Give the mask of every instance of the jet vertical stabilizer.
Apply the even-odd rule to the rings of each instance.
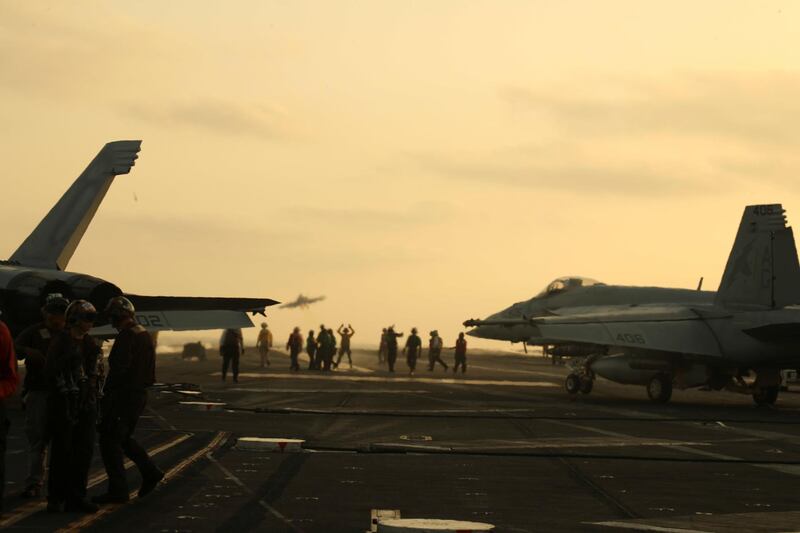
[[[746,207],[714,303],[728,307],[761,308],[775,308],[800,303],[800,269],[792,229],[786,225],[785,212],[780,204],[750,206]]]
[[[10,259],[22,265],[41,268],[65,270],[79,243],[116,175],[129,173],[140,151],[141,140],[111,142],[106,144],[68,190],[13,255]]]

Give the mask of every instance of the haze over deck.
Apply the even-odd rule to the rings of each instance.
[[[0,145],[5,177],[0,248],[9,256],[105,141],[118,138],[145,139],[135,171],[117,180],[69,266],[116,279],[128,292],[266,296],[287,302],[299,292],[327,294],[328,300],[306,311],[272,311],[270,320],[277,331],[351,322],[361,343],[382,325],[436,329],[451,339],[464,318],[485,314],[532,295],[560,274],[583,274],[605,282],[693,287],[702,274],[707,288],[716,288],[743,204],[783,202],[791,224],[800,214],[796,189],[800,75],[799,7],[789,2],[644,4],[637,2],[422,2],[242,2],[222,7],[212,2],[62,3],[0,3],[1,117],[6,124]]]

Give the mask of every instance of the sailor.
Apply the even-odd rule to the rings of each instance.
[[[383,328],[382,333],[380,338],[378,354],[379,364],[385,364],[387,357],[387,338],[386,334],[387,332],[387,328]]]
[[[411,333],[407,339],[404,350],[407,358],[407,364],[409,368],[409,374],[413,375],[415,371],[417,359],[418,359],[421,349],[421,340],[417,333],[417,328],[412,328]]]
[[[352,326],[349,323],[346,329],[343,324],[341,324],[337,331],[341,338],[341,342],[335,367],[338,368],[340,362],[344,354],[347,354],[349,366],[352,370],[351,345],[350,341],[355,332]]]
[[[22,395],[25,407],[25,431],[28,442],[29,470],[24,489],[19,495],[24,498],[33,498],[41,496],[45,469],[45,460],[48,442],[47,427],[47,407],[48,385],[45,373],[46,356],[52,340],[64,330],[65,324],[64,314],[69,303],[61,294],[49,294],[41,310],[43,320],[28,327],[18,334],[15,340],[15,347],[18,360],[24,360],[26,369]]]
[[[309,330],[308,336],[306,340],[306,351],[309,357],[309,370],[315,369],[319,369],[319,365],[316,359],[317,349],[317,343],[314,334],[314,330]]]
[[[273,344],[273,336],[266,322],[261,324],[261,329],[259,333],[256,345],[260,355],[260,368],[264,368],[266,363],[268,367],[270,364],[269,355],[269,351]]]
[[[448,367],[446,363],[442,360],[441,355],[443,344],[442,338],[439,335],[437,330],[430,331],[429,350],[429,365],[428,370],[432,372],[437,362],[443,366],[445,371],[447,371]]]
[[[49,390],[48,401],[48,427],[51,438],[51,449],[48,485],[48,513],[61,511],[95,513],[98,507],[86,499],[89,470],[93,454],[97,413],[96,399],[97,393],[97,365],[102,353],[98,345],[88,333],[91,329],[97,316],[96,308],[87,300],[75,300],[67,308],[65,314],[66,327],[51,343],[46,358],[46,376]]]
[[[220,343],[220,354],[223,358],[222,371],[222,381],[226,380],[227,373],[229,366],[232,367],[233,381],[238,383],[239,365],[240,357],[244,350],[243,345],[243,339],[241,329],[225,329],[222,335]]]
[[[332,343],[327,330],[324,325],[320,325],[320,329],[316,341],[318,347],[317,356],[317,367],[322,369],[324,371],[330,371],[332,355],[330,353]]]
[[[303,338],[299,327],[295,327],[286,344],[286,348],[290,353],[290,370],[295,371],[299,371],[298,357],[303,348]]]
[[[135,321],[135,308],[127,298],[121,296],[110,299],[105,311],[112,326],[119,331],[108,358],[109,371],[103,390],[104,394],[100,405],[99,440],[100,450],[109,481],[107,493],[93,498],[94,503],[127,503],[129,496],[123,454],[136,464],[141,476],[142,484],[138,492],[140,498],[152,492],[164,475],[154,464],[146,451],[133,437],[137,423],[145,408],[147,401],[147,388],[155,382],[155,349],[151,335]]]
[[[332,328],[328,328],[327,332],[327,336],[329,340],[329,347],[327,353],[327,363],[329,370],[333,365],[334,361],[333,360],[336,355],[337,351],[337,342],[335,334]]]
[[[6,412],[5,400],[14,393],[18,385],[18,380],[15,353],[11,335],[7,326],[0,319],[0,511],[2,511],[2,504],[5,482],[5,456],[8,432],[10,425]]]
[[[465,336],[463,332],[461,332],[456,342],[455,351],[455,359],[454,372],[455,374],[458,370],[460,364],[462,370],[462,374],[466,372],[467,343]]]
[[[387,360],[389,368],[389,372],[394,372],[394,366],[397,356],[398,338],[403,336],[403,333],[395,333],[393,325],[386,330],[386,340]]]

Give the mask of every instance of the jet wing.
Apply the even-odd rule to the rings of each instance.
[[[710,316],[705,312],[685,307],[625,307],[614,309],[608,308],[602,313],[577,314],[566,316],[532,318],[529,322],[541,337],[564,343],[585,343],[641,350],[647,350],[713,357],[722,357],[719,344],[707,321],[722,318],[721,316]]]
[[[240,298],[186,297],[152,296],[125,295],[133,303],[136,310],[136,320],[150,332],[163,331],[193,331],[253,327],[249,314],[264,314],[267,307],[279,303],[270,299]],[[117,334],[110,325],[92,329],[92,335],[100,337],[109,337]]]

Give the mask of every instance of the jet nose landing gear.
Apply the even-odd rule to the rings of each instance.
[[[672,393],[672,377],[666,374],[656,374],[650,381],[647,386],[647,392],[650,399],[655,402],[660,403],[665,403],[670,400]]]

